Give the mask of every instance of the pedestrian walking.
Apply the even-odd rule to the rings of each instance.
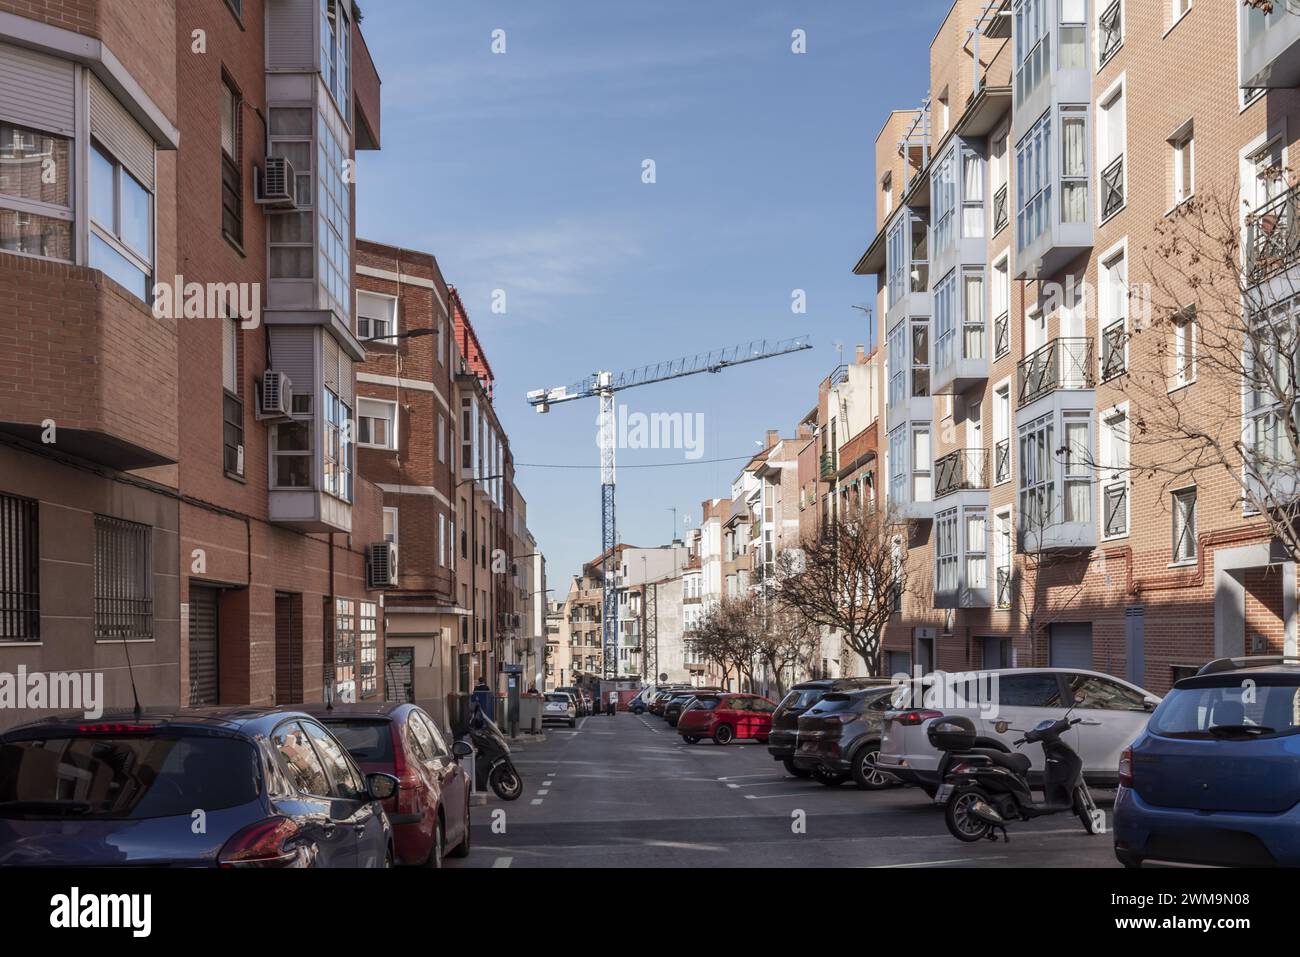
[[[615,715],[617,709],[618,697],[618,691],[610,691],[608,697],[608,703],[607,714],[611,716]]]

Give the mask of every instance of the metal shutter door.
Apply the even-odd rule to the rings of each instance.
[[[92,74],[88,74],[91,132],[150,192],[154,192],[154,143],[150,137],[101,82]]]
[[[301,595],[277,595],[275,602],[276,617],[275,654],[276,703],[280,705],[301,703],[303,699]]]
[[[1093,669],[1092,635],[1090,623],[1068,623],[1051,625],[1049,663],[1051,667]]]
[[[385,700],[406,703],[415,703],[413,675],[414,652],[412,648],[395,647],[385,649]]]
[[[71,137],[75,136],[76,97],[75,92],[75,70],[72,62],[5,44],[0,44],[0,118],[17,124]]]
[[[189,706],[219,705],[218,602],[218,593],[216,589],[191,586],[189,605]]]

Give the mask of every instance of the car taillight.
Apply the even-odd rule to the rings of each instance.
[[[1131,747],[1126,747],[1121,754],[1118,765],[1118,781],[1121,786],[1129,787],[1133,787],[1134,782],[1133,767],[1133,757]]]
[[[898,713],[895,719],[901,724],[905,726],[916,726],[922,724],[924,721],[944,716],[942,712],[931,710],[910,710],[904,712]]]
[[[298,824],[286,817],[272,817],[258,822],[243,829],[228,840],[218,855],[218,866],[225,868],[248,867],[265,867],[276,868],[305,866],[309,861],[303,847],[287,848],[287,844],[300,835]]]
[[[93,735],[101,734],[110,735],[142,733],[148,733],[155,730],[154,726],[141,724],[103,723],[78,725],[78,733]]]

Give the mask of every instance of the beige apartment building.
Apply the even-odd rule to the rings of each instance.
[[[1242,510],[1239,487],[1225,468],[1192,469],[1177,482],[1142,470],[1167,449],[1136,440],[1147,421],[1134,384],[1142,370],[1163,370],[1170,402],[1191,417],[1240,408],[1208,425],[1230,447],[1259,428],[1233,390],[1197,374],[1199,338],[1193,290],[1178,311],[1153,291],[1180,288],[1160,253],[1161,237],[1212,195],[1239,204],[1246,270],[1261,227],[1293,222],[1296,192],[1268,170],[1287,167],[1299,128],[1300,18],[1287,5],[1197,0],[955,0],[929,46],[930,92],[916,91],[922,107],[891,112],[876,141],[875,234],[854,272],[877,277],[883,369],[882,491],[907,543],[910,587],[885,643],[890,670],[1043,665],[1096,668],[1159,692],[1215,655],[1296,651],[1296,574],[1259,518]]]

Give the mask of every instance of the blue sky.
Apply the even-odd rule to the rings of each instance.
[[[751,455],[769,427],[787,434],[816,401],[817,383],[867,335],[866,319],[851,306],[874,300],[874,281],[853,276],[850,269],[871,237],[874,140],[890,109],[919,105],[928,85],[927,47],[948,5],[947,0],[821,0],[803,3],[744,0],[659,0],[655,2],[367,0],[363,28],[383,81],[383,151],[361,156],[358,179],[358,235],[436,254],[449,281],[459,286],[497,377],[496,407],[510,435],[519,484],[554,587],[562,597],[568,576],[600,551],[595,401],[572,402],[539,416],[523,401],[526,391],[571,383],[600,368],[615,371],[753,339],[810,335],[814,350],[725,371],[620,393],[630,412],[703,414],[704,441],[693,463],[666,468],[624,467],[688,461],[684,450],[620,449],[617,504],[620,540],[647,546],[668,540],[677,507],[679,529],[699,521],[701,500],[728,495],[741,461],[709,462]],[[794,289],[806,290],[807,314],[791,313]],[[794,29],[806,31],[807,53],[790,52]],[[506,314],[489,309],[495,289],[506,291]],[[655,160],[657,183],[642,183],[643,160]],[[506,53],[492,53],[492,33],[505,30]]]

